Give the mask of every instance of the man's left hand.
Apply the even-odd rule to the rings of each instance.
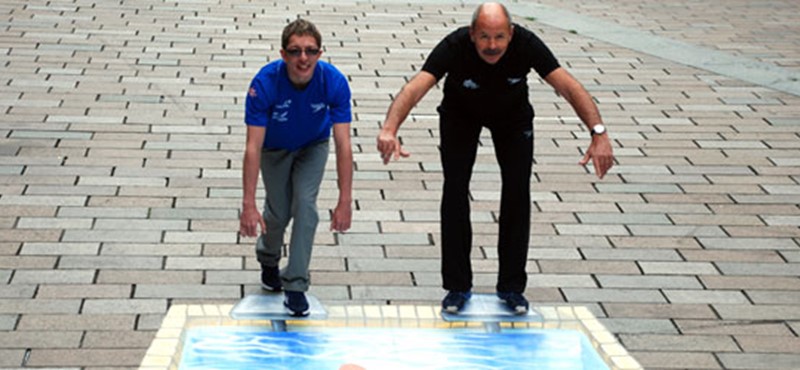
[[[583,166],[587,165],[590,160],[592,161],[596,175],[601,179],[603,178],[608,171],[614,164],[614,158],[611,144],[607,134],[592,136],[592,140],[590,145],[586,152],[585,156],[580,160],[579,164]]]
[[[330,226],[330,230],[340,232],[344,232],[349,229],[351,225],[352,215],[352,207],[350,202],[339,202],[333,212]]]

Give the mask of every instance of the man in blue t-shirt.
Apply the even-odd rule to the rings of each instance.
[[[460,28],[445,37],[431,52],[419,73],[404,86],[389,108],[383,128],[377,139],[377,147],[385,162],[410,155],[401,147],[396,133],[410,111],[437,82],[446,75],[443,101],[437,109],[440,115],[440,151],[444,180],[441,208],[442,274],[443,286],[448,292],[442,302],[443,310],[453,313],[460,311],[471,297],[472,279],[470,252],[473,246],[470,221],[469,184],[476,156],[480,132],[485,126],[491,133],[502,182],[498,239],[499,272],[496,286],[497,296],[516,314],[525,314],[530,306],[524,294],[527,278],[526,269],[530,224],[530,180],[532,168],[534,111],[528,96],[527,75],[532,69],[567,100],[590,132],[591,142],[579,164],[586,165],[591,159],[597,176],[602,178],[613,165],[612,148],[597,108],[591,97],[581,84],[561,67],[549,49],[533,32],[512,23],[507,9],[499,3],[485,3],[476,9],[470,26]]]
[[[338,202],[331,217],[330,229],[341,232],[349,229],[352,217],[352,153],[349,126],[351,121],[350,90],[345,76],[332,65],[319,60],[321,53],[321,34],[311,22],[299,18],[285,27],[282,34],[281,59],[265,65],[252,80],[246,97],[245,116],[247,134],[243,168],[243,201],[239,232],[244,236],[257,236],[256,254],[261,267],[261,284],[264,289],[274,291],[285,290],[284,306],[295,316],[308,315],[309,305],[304,293],[309,287],[309,265],[314,237],[318,222],[317,199],[329,151],[328,144],[332,130],[335,145],[339,195]],[[278,268],[286,227],[291,219],[292,225],[287,264],[283,270]],[[263,214],[259,213],[255,199],[259,169],[266,192]]]

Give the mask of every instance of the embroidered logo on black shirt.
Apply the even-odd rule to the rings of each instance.
[[[480,86],[475,82],[471,79],[466,79],[468,80],[464,80],[463,84],[463,88],[464,87],[471,90],[475,90],[480,88]]]

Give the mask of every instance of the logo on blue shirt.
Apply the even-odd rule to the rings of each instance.
[[[313,103],[310,105],[312,109],[312,113],[316,113],[326,108],[327,104],[323,103]]]

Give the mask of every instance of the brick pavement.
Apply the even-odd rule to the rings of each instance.
[[[333,160],[321,192],[322,220],[313,262],[314,294],[328,304],[435,304],[442,296],[438,271],[438,199],[442,181],[436,146],[438,89],[428,94],[403,128],[402,139],[413,157],[382,167],[373,142],[391,97],[421,65],[427,52],[454,26],[467,23],[475,2],[323,1],[254,3],[237,0],[94,2],[78,0],[31,1],[9,0],[0,4],[2,66],[0,100],[0,367],[136,368],[170,304],[232,301],[259,289],[251,240],[236,236],[243,134],[242,98],[249,80],[261,65],[277,57],[280,31],[287,20],[302,15],[316,22],[324,33],[325,56],[351,78],[354,105],[355,209],[353,231],[330,235],[324,222],[336,199]],[[571,29],[537,22],[535,14],[519,13],[515,20],[535,30],[595,96],[615,143],[618,166],[601,182],[577,164],[588,137],[569,107],[535,76],[530,79],[537,120],[529,295],[538,304],[588,306],[646,368],[761,369],[793,368],[800,362],[800,227],[800,139],[800,97],[594,39]],[[605,0],[596,2],[542,1],[545,5],[786,68],[787,74],[797,70],[799,7],[792,1],[663,3]],[[482,141],[473,181],[474,259],[476,290],[492,292],[496,267],[497,171],[490,140]]]

